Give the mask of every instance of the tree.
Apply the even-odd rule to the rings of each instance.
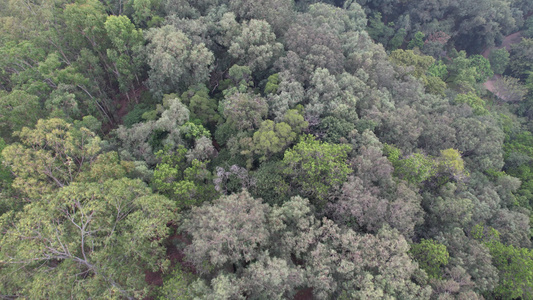
[[[468,174],[469,171],[465,170],[464,161],[462,158],[461,153],[457,150],[452,148],[448,148],[450,149],[441,150],[440,155],[437,159],[437,175],[442,178],[438,178],[441,182],[445,182],[451,179],[455,180],[457,182],[461,182]]]
[[[258,131],[253,134],[254,152],[257,154],[262,155],[260,159],[261,161],[265,161],[272,155],[284,151],[286,147],[293,143],[301,132],[308,127],[308,122],[304,120],[303,116],[299,114],[297,110],[289,110],[284,117],[285,122],[274,123],[273,121],[269,120],[263,121]]]
[[[127,16],[109,16],[104,24],[107,35],[115,48],[107,49],[107,55],[113,63],[113,72],[119,83],[120,92],[126,92],[131,89],[134,79],[138,85],[140,82],[139,76],[143,63],[141,53],[144,41],[141,30],[137,30]]]
[[[23,282],[17,282],[29,297],[69,298],[74,295],[85,297],[122,297],[130,299],[141,298],[148,295],[149,290],[144,277],[144,270],[165,270],[169,266],[164,247],[157,241],[167,236],[170,229],[166,224],[177,220],[174,203],[162,196],[153,195],[141,181],[123,178],[116,180],[109,180],[102,183],[74,183],[55,192],[44,196],[39,201],[26,205],[23,212],[1,216],[1,222],[4,234],[0,240],[1,249],[0,262],[9,268],[17,268],[24,267],[26,277]],[[2,281],[12,279],[4,277]]]
[[[291,130],[291,128],[286,122],[276,123],[270,120],[265,120],[261,125],[258,131],[255,132],[253,136],[254,150],[255,153],[261,155],[260,161],[265,161],[273,154],[281,152],[293,142],[297,138],[297,134]]]
[[[531,242],[529,238],[530,233],[529,216],[523,213],[503,208],[495,211],[491,219],[488,223],[492,227],[499,232],[500,241],[508,245],[512,245],[516,247],[523,247],[527,248],[531,247]],[[506,203],[504,197],[500,197],[503,207]],[[515,185],[515,191],[518,185]]]
[[[494,93],[501,101],[506,102],[514,103],[522,101],[527,94],[528,90],[517,78],[506,76],[504,76],[497,79],[494,83]]]
[[[403,237],[394,230],[384,228],[376,235],[360,235],[351,230],[342,229],[326,218],[319,220],[314,215],[308,200],[300,197],[293,197],[281,206],[268,207],[259,200],[251,198],[247,191],[229,196],[223,196],[212,204],[205,204],[201,207],[192,209],[190,217],[184,222],[184,227],[193,237],[192,243],[186,247],[189,257],[201,271],[201,276],[206,279],[196,283],[194,289],[210,299],[214,297],[238,298],[242,297],[278,299],[291,297],[297,289],[307,286],[313,288],[313,296],[319,299],[327,299],[345,294],[353,298],[384,297],[405,297],[418,294],[423,300],[429,297],[430,289],[420,287],[410,279],[418,269],[407,254],[409,246]]]
[[[403,50],[399,49],[394,51],[393,51],[389,57],[391,61],[398,65],[403,66],[413,66],[414,68],[412,75],[418,78],[424,77],[428,69],[435,61],[434,57],[416,54],[413,50]]]
[[[8,94],[2,94],[0,91],[0,132],[2,137],[9,142],[12,140],[12,134],[16,131],[21,130],[24,126],[28,126],[32,127],[38,120],[41,115],[42,117],[42,112],[39,104],[38,97],[27,93],[27,92],[19,90],[15,90]]]
[[[511,46],[510,55],[509,67],[514,77],[525,80],[529,74],[530,71],[533,71],[533,39],[521,39],[523,40],[519,43]]]
[[[267,227],[268,215],[270,208],[259,199],[252,198],[247,191],[232,195],[220,197],[211,204],[207,203],[199,207],[193,207],[191,211],[191,218],[185,220],[183,227],[192,237],[192,242],[186,249],[187,257],[198,269],[201,274],[208,272],[214,268],[218,269],[235,264],[241,268],[260,257],[262,250],[268,245],[267,241],[271,237]]]
[[[447,78],[448,72],[447,67],[443,62],[442,60],[439,60],[435,62],[427,69],[427,74],[432,77],[437,77],[443,79]]]
[[[200,85],[198,86],[189,88],[186,92],[183,93],[181,98],[184,104],[188,105],[192,120],[197,118],[201,121],[203,125],[209,128],[217,125],[222,122],[222,117],[217,113],[218,105],[217,101],[209,96],[209,89],[204,85]]]
[[[139,26],[157,27],[158,24],[163,21],[162,17],[157,14],[161,12],[162,1],[158,0],[133,0],[131,6],[135,12],[132,15],[134,22]]]
[[[193,43],[182,31],[175,29],[172,25],[168,25],[158,28],[153,28],[147,31],[145,37],[150,42],[146,48],[148,64],[151,69],[149,73],[148,85],[155,94],[160,96],[163,94],[173,92],[182,92],[189,86],[197,84],[205,83],[208,79],[211,66],[214,61],[214,56],[206,47],[203,43]]]
[[[100,150],[100,138],[88,129],[84,127],[77,128],[61,119],[51,119],[47,120],[39,120],[34,129],[25,127],[15,135],[20,138],[22,144],[13,144],[5,148],[2,154],[5,160],[5,164],[10,167],[16,176],[13,182],[13,187],[17,188],[31,199],[35,199],[68,185],[77,179],[77,176],[87,169],[95,160]]]
[[[274,33],[278,36],[282,36],[283,34],[291,24],[290,20],[294,19],[294,2],[287,0],[260,0],[252,3],[245,0],[230,0],[229,3],[230,10],[235,12],[238,18],[246,20],[256,19],[257,20],[264,20],[270,24]]]
[[[430,158],[422,154],[418,153],[414,153],[399,160],[392,163],[395,167],[395,174],[399,177],[411,183],[418,184],[430,178],[436,174],[435,162]]]
[[[480,119],[466,118],[461,117],[455,119],[452,126],[456,129],[456,144],[457,150],[461,153],[464,160],[466,168],[472,171],[477,170],[485,170],[490,169],[499,170],[503,165],[503,154],[502,147],[504,135],[499,126],[487,120]]]
[[[124,157],[134,161],[144,161],[150,165],[154,165],[158,162],[155,156],[155,152],[163,149],[165,145],[173,149],[177,148],[179,144],[184,144],[183,128],[189,120],[189,111],[186,107],[175,94],[165,95],[162,105],[158,105],[158,108],[152,112],[156,115],[153,120],[149,120],[145,122],[133,124],[130,129],[124,126],[120,126],[116,129],[115,133],[119,141],[121,149],[121,153]]]
[[[164,280],[163,285],[160,291],[160,297],[157,299],[164,300],[189,300],[191,296],[192,292],[190,291],[190,287],[195,277],[192,273],[187,272],[180,267],[181,266],[176,266],[170,275],[168,279]]]
[[[487,109],[485,107],[485,101],[477,96],[474,92],[470,92],[466,94],[460,94],[454,99],[454,103],[459,104],[466,104],[471,107],[476,115],[485,115],[489,113]]]
[[[351,148],[349,145],[339,145],[319,142],[309,135],[301,139],[299,143],[285,152],[283,161],[284,169],[284,173],[290,178],[293,185],[299,186],[303,195],[310,197],[314,200],[314,204],[321,208],[326,204],[328,194],[343,183],[352,171],[346,163],[347,155]]]
[[[206,166],[209,161],[201,161],[197,159],[193,159],[188,163],[186,159],[187,150],[181,144],[175,151],[169,151],[159,150],[156,154],[161,161],[155,168],[152,181],[155,190],[175,201],[179,208],[187,208],[211,199],[216,194],[213,185],[205,182],[210,182],[212,177]]]
[[[490,62],[487,59],[480,55],[474,55],[469,57],[471,67],[475,67],[476,71],[476,81],[480,83],[485,81],[493,77],[494,74],[491,68]]]
[[[466,235],[463,229],[459,227],[456,227],[451,230],[436,237],[438,242],[446,246],[446,250],[449,252],[448,267],[450,270],[454,266],[462,267],[471,277],[474,284],[473,289],[477,292],[481,294],[492,291],[498,283],[498,271],[492,263],[492,258],[488,248],[483,244],[470,236]]]
[[[330,115],[348,122],[353,123],[358,120],[357,113],[355,109],[359,98],[356,96],[364,84],[363,82],[351,74],[344,72],[336,76],[330,73],[327,69],[317,68],[314,72],[311,78],[310,85],[306,92],[306,97],[310,100],[305,109],[307,118],[317,118]]]
[[[277,42],[275,34],[271,32],[271,25],[265,21],[252,19],[242,25],[242,31],[232,40],[231,45],[228,50],[228,52],[233,58],[237,60],[236,64],[249,66],[252,71],[265,71],[280,54],[283,47],[281,43]]]
[[[489,57],[490,64],[495,74],[503,74],[507,68],[508,65],[510,60],[510,55],[506,48],[500,48],[502,49],[493,50],[490,52]]]
[[[323,26],[313,24],[313,17],[308,15],[303,15],[301,21],[293,24],[288,30],[286,34],[287,39],[286,44],[287,50],[292,51],[293,55],[287,55],[287,59],[294,59],[294,62],[285,63],[280,61],[286,70],[293,66],[301,70],[290,70],[294,74],[303,73],[298,75],[305,77],[304,82],[308,80],[315,69],[320,68],[326,69],[332,74],[338,74],[342,72],[344,59],[341,42],[339,36],[328,26]]]
[[[529,38],[533,38],[533,18],[531,17],[529,17],[525,22],[524,27],[525,29],[522,33],[524,37]]]
[[[346,141],[346,137],[350,136],[353,132],[355,128],[354,124],[349,122],[342,119],[336,118],[332,116],[328,116],[321,120],[319,127],[319,134],[323,136],[323,140],[330,143],[339,143],[343,141]]]
[[[328,215],[338,224],[342,224],[358,231],[376,233],[386,224],[397,230],[406,237],[411,237],[414,233],[415,226],[423,223],[423,212],[420,205],[421,197],[403,181],[398,182],[392,176],[394,170],[390,161],[383,155],[381,142],[369,131],[365,131],[358,139],[359,148],[355,157],[351,159],[351,165],[355,171],[354,176],[350,176],[337,194],[334,201],[328,203],[327,208]]]
[[[493,259],[493,263],[500,272],[500,284],[496,287],[494,291],[496,295],[505,298],[519,298],[517,297],[527,298],[532,296],[531,289],[531,284],[533,277],[531,270],[533,266],[533,253],[530,249],[524,248],[516,248],[512,245],[508,246],[497,242],[493,242],[488,245]]]
[[[85,47],[99,52],[105,49],[110,40],[106,37],[104,24],[107,17],[104,6],[101,2],[92,0],[85,0],[79,3],[72,3],[65,6],[63,16],[66,27],[65,33],[67,38],[70,38],[70,43],[79,50]]]
[[[251,130],[259,127],[263,118],[268,114],[268,105],[263,97],[249,93],[238,93],[240,92],[226,96],[222,103],[223,110],[222,113],[228,123],[239,130]]]
[[[250,193],[255,197],[262,198],[264,202],[270,204],[271,206],[276,205],[281,205],[289,199],[290,188],[284,177],[282,166],[280,162],[267,161],[261,164],[259,168],[253,173],[253,177],[256,183],[250,189]]]
[[[420,268],[421,268],[432,278],[440,278],[442,274],[441,268],[448,264],[449,254],[445,245],[441,244],[434,240],[422,239],[420,243],[412,245],[410,251],[414,258],[419,264]]]
[[[279,73],[275,73],[275,74],[270,75],[267,80],[267,82],[264,89],[264,93],[265,95],[278,93],[277,92],[279,87],[280,81]]]
[[[408,43],[407,47],[408,49],[412,49],[416,47],[420,49],[422,49],[422,46],[424,46],[424,42],[423,40],[425,36],[426,35],[422,32],[418,31],[419,32],[416,32],[413,39]]]
[[[445,81],[453,83],[459,87],[460,91],[467,92],[475,90],[475,86],[478,81],[480,75],[477,74],[477,70],[475,65],[472,65],[472,61],[467,57],[467,53],[463,51],[456,52],[452,60],[451,64],[448,64],[449,77]]]
[[[494,293],[497,297],[501,297],[506,299],[523,298],[528,298],[532,296],[533,264],[533,251],[526,248],[517,248],[511,245],[505,245],[499,241],[499,232],[492,228],[485,228],[479,224],[473,227],[471,234],[474,238],[478,240],[487,246],[493,259],[493,263],[499,272],[499,285],[494,289]]]

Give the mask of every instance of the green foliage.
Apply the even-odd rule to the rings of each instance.
[[[211,137],[211,133],[205,128],[202,125],[196,124],[192,122],[187,122],[181,126],[181,132],[185,138],[192,140],[194,140],[198,139],[202,137],[210,138]]]
[[[430,56],[421,55],[412,50],[403,50],[399,49],[394,51],[390,53],[389,59],[396,64],[402,66],[413,66],[415,70],[411,73],[416,77],[419,78],[424,77],[430,66],[434,65],[435,59]]]
[[[526,21],[524,25],[524,30],[522,31],[522,35],[527,38],[533,38],[533,18],[531,15]]]
[[[451,172],[451,175],[456,177],[462,175],[466,174],[465,165],[464,167],[464,162],[459,151],[455,149],[450,148],[450,149],[441,150],[441,154],[439,158],[439,170],[444,171]]]
[[[238,92],[226,96],[221,104],[223,108],[222,113],[226,119],[227,122],[239,130],[250,130],[259,127],[262,122],[262,119],[268,114],[268,105],[265,100],[265,99],[257,95],[249,93],[242,93]]]
[[[166,93],[184,91],[188,86],[199,84],[206,82],[209,76],[210,67],[214,60],[213,53],[206,48],[204,43],[195,43],[188,38],[183,32],[169,25],[158,28],[153,28],[147,31],[145,35],[147,40],[150,42],[147,47],[147,56],[148,64],[151,68],[148,83],[152,92],[156,95],[160,96]]]
[[[163,286],[160,288],[159,293],[160,295],[158,299],[163,300],[188,300],[192,299],[192,293],[189,289],[189,287],[196,277],[191,273],[186,272],[178,265],[167,278],[163,281]]]
[[[19,189],[23,194],[31,198],[36,198],[50,193],[55,189],[63,187],[76,180],[77,175],[86,169],[93,162],[100,150],[100,138],[83,126],[78,129],[61,119],[51,119],[47,120],[39,120],[34,129],[24,127],[21,131],[16,133],[23,144],[11,144],[3,150],[4,163],[9,166],[16,176],[12,187]]]
[[[471,60],[467,56],[466,51],[459,51],[448,66],[449,77],[447,78],[447,82],[451,82],[456,85],[459,89],[461,91],[467,92],[475,90],[475,86],[480,75],[476,73],[477,71],[476,67],[471,64]]]
[[[5,189],[10,188],[11,184],[13,180],[13,176],[9,167],[4,165],[5,164],[1,164],[0,167],[0,191]],[[2,152],[6,147],[7,145],[5,141],[1,138],[0,139],[0,161],[3,162],[4,160],[4,156],[3,158]]]
[[[159,150],[156,154],[160,160],[154,171],[152,182],[154,189],[174,200],[179,208],[189,208],[212,198],[215,193],[214,186],[210,183],[212,176],[206,167],[208,162],[203,162],[196,159],[188,162],[186,157],[187,149],[180,145],[175,151]]]
[[[275,94],[277,91],[279,87],[280,80],[279,75],[279,73],[275,73],[275,74],[270,75],[264,89],[264,94]]]
[[[429,67],[426,74],[432,77],[437,77],[443,79],[447,78],[448,72],[446,64],[444,64],[442,60],[440,60],[435,62]]]
[[[355,128],[354,124],[341,119],[330,116],[324,118],[320,124],[320,129],[324,132],[325,136],[324,136],[323,140],[330,143],[338,143],[342,141],[346,141]]]
[[[209,89],[204,85],[200,85],[198,86],[189,88],[189,90],[183,93],[181,98],[183,102],[187,105],[191,114],[191,119],[199,119],[204,126],[212,127],[217,125],[222,122],[222,117],[217,113],[218,105],[216,100],[209,97]]]
[[[489,79],[493,77],[494,74],[491,68],[490,62],[487,59],[480,55],[474,55],[469,57],[470,61],[470,66],[475,68],[476,70],[476,81],[479,82],[484,82]]]
[[[105,28],[108,36],[115,49],[107,49],[107,56],[113,61],[114,69],[113,71],[119,83],[120,92],[127,92],[132,86],[134,80],[140,83],[138,76],[142,67],[143,62],[141,58],[141,53],[144,41],[141,30],[137,30],[127,16],[109,16],[105,23]]]
[[[292,298],[297,289],[306,285],[313,286],[313,295],[320,299],[334,298],[344,291],[353,298],[363,298],[370,293],[392,298],[408,297],[414,293],[425,299],[429,297],[430,289],[421,287],[410,279],[414,274],[417,268],[407,253],[409,246],[401,234],[387,227],[382,228],[377,235],[357,233],[348,229],[343,229],[327,218],[317,219],[308,200],[300,197],[293,197],[281,206],[270,207],[245,192],[220,197],[212,203],[193,208],[183,227],[192,236],[192,243],[186,247],[187,258],[196,267],[204,281],[194,288],[214,297],[238,298],[243,292],[253,298],[266,299],[281,299]]]
[[[431,278],[442,278],[442,268],[448,264],[449,258],[449,254],[445,245],[441,244],[434,240],[430,239],[422,239],[419,244],[412,244],[411,247],[410,252],[414,258],[414,260],[418,262],[420,268],[424,270]]]
[[[263,199],[264,202],[273,205],[281,205],[287,200],[291,190],[289,185],[285,181],[282,164],[278,161],[273,161],[271,160],[261,164],[257,171],[254,172],[253,176],[256,181],[252,188],[250,188],[250,192],[254,197]]]
[[[444,92],[447,87],[446,83],[440,78],[438,77],[428,76],[430,77],[426,77],[425,82],[425,88],[427,93],[444,96],[445,94]]]
[[[124,126],[120,126],[116,129],[115,133],[120,143],[120,153],[129,159],[138,161],[143,160],[149,165],[154,165],[158,162],[154,154],[165,146],[175,149],[181,144],[185,143],[181,130],[183,124],[189,121],[189,112],[187,108],[173,93],[163,98],[163,105],[158,105],[155,115],[156,120],[148,120],[145,122],[134,124],[130,129]],[[146,113],[142,116],[147,116]]]
[[[296,145],[293,148],[286,151],[283,159],[284,173],[290,177],[293,184],[299,186],[303,194],[314,200],[313,203],[319,207],[323,207],[327,201],[327,196],[332,190],[341,185],[352,171],[347,164],[346,160],[348,152],[352,149],[349,145],[342,145],[330,144],[326,142],[319,142],[310,136],[306,136]]]
[[[265,161],[273,154],[281,152],[293,142],[297,138],[297,134],[291,130],[291,128],[286,122],[276,123],[270,120],[263,121],[258,131],[255,132],[253,136],[254,150],[255,154],[261,155],[260,161]]]
[[[139,26],[157,27],[163,20],[158,14],[162,5],[162,1],[158,0],[133,0],[131,5],[134,11],[133,15],[133,19],[135,23]]]
[[[67,26],[66,37],[71,39],[72,45],[79,49],[86,47],[89,49],[102,50],[106,47],[105,43],[109,40],[105,38],[105,29],[104,24],[107,17],[103,4],[101,2],[93,0],[85,0],[78,3],[66,4],[63,15],[64,21]]]
[[[279,55],[283,48],[282,44],[276,41],[276,35],[272,32],[271,25],[264,20],[252,19],[253,20],[242,22],[242,31],[231,40],[228,52],[236,61],[237,64],[249,67],[251,71],[261,71],[266,70]]]
[[[477,115],[485,115],[489,113],[488,111],[485,107],[485,101],[477,96],[475,93],[471,92],[467,93],[469,94],[461,94],[457,95],[453,102],[456,104],[466,104],[472,108],[474,113]]]
[[[272,155],[283,151],[296,140],[299,134],[308,126],[308,122],[304,120],[303,116],[299,114],[296,110],[289,110],[284,117],[284,122],[276,123],[270,120],[263,121],[258,131],[255,132],[253,136],[253,152],[261,156],[260,161],[265,161]]]
[[[13,277],[1,270],[0,276],[2,282],[9,282],[19,285],[27,296],[33,298],[49,297],[54,298],[68,298],[72,295],[85,298],[94,297],[102,298],[111,297],[142,298],[148,294],[148,287],[143,270],[166,270],[169,266],[164,247],[157,241],[169,234],[168,222],[176,221],[175,205],[165,197],[151,194],[149,189],[140,181],[123,178],[118,180],[108,180],[102,183],[74,183],[29,204],[10,221],[6,215],[0,217],[0,223],[3,227],[3,234],[0,240],[0,257],[3,267],[24,267],[24,279]]]
[[[367,31],[370,36],[377,42],[381,43],[385,48],[394,50],[398,48],[402,45],[404,40],[407,33],[405,29],[401,28],[396,31],[395,29],[395,25],[392,21],[385,25],[382,21],[382,17],[381,13],[377,12],[368,18],[368,24]]]
[[[140,103],[140,104],[135,105],[133,109],[126,114],[123,118],[123,125],[129,128],[130,128],[135,124],[143,121],[146,113],[152,111],[150,107],[144,103]]]
[[[493,51],[489,62],[477,54],[500,43],[506,35],[516,31],[533,7],[529,0],[406,1],[402,0],[349,1],[287,0],[144,0],[10,1],[0,1],[0,138],[3,166],[0,173],[0,298],[47,299],[264,299],[292,299],[299,290],[309,291],[315,299],[430,299],[531,298],[531,252],[516,247],[530,247],[530,224],[533,193],[533,150],[530,125],[533,80],[529,39],[513,46],[509,57],[503,50]],[[510,77],[496,82],[496,94],[503,102],[487,111],[482,83],[494,72],[503,72],[508,59]],[[492,225],[501,232],[501,242],[464,235],[464,229],[476,223]],[[410,249],[405,237],[421,241]],[[157,287],[156,275],[163,278],[163,288]],[[175,213],[186,211],[184,223]],[[528,35],[529,19],[522,33]]]
[[[533,38],[522,39],[520,43],[511,46],[509,68],[514,76],[522,80],[525,80],[529,74],[529,72],[533,71]]]
[[[508,76],[504,76],[497,79],[493,84],[493,91],[500,101],[514,103],[523,101],[528,92],[527,87],[517,78],[512,77]]]
[[[505,153],[505,172],[510,175],[520,179],[522,183],[516,194],[519,196],[519,205],[529,209],[533,203],[531,203],[531,195],[533,195],[533,135],[528,131],[524,131],[508,136],[503,146]]]
[[[1,137],[8,141],[11,141],[13,132],[21,130],[25,126],[32,127],[43,114],[40,108],[38,97],[19,90],[15,90],[8,94],[3,94],[0,90],[0,133]]]
[[[225,97],[235,93],[245,93],[249,91],[254,85],[251,69],[247,66],[242,66],[235,64],[228,70],[228,79],[222,81],[218,87],[219,91],[220,89]]]
[[[425,35],[423,32],[417,31],[419,32],[416,32],[413,39],[408,43],[407,48],[410,49],[418,48],[420,49],[422,48],[424,44],[424,39]]]
[[[402,156],[401,150],[394,146],[385,143],[384,145],[383,143],[383,154],[387,156],[388,160],[393,164],[393,166],[399,162],[400,158],[401,154]]]
[[[507,68],[508,65],[510,60],[510,55],[506,48],[500,48],[502,49],[493,50],[490,52],[489,57],[490,64],[495,74],[503,74]]]
[[[473,237],[484,243],[489,249],[495,266],[499,272],[499,284],[494,290],[495,295],[504,299],[513,299],[520,298],[525,299],[533,297],[532,289],[533,285],[533,252],[531,249],[514,247],[513,245],[505,245],[499,241],[499,232],[491,227],[488,232],[480,225],[476,225],[472,230]]]
[[[212,204],[207,203],[201,206],[192,208],[190,219],[186,220],[183,227],[193,238],[193,242],[188,248],[189,259],[203,272],[207,272],[212,268],[220,268],[228,264],[237,263],[242,266],[244,262],[250,262],[259,257],[261,247],[265,246],[270,234],[265,226],[267,221],[268,205],[261,203],[261,199],[254,199],[245,191],[216,199]],[[217,241],[212,243],[208,240]]]
[[[419,153],[412,154],[403,158],[401,150],[391,145],[385,144],[384,147],[384,153],[387,157],[394,167],[394,175],[414,184],[418,184],[428,179],[436,174],[436,165],[432,158]]]
[[[418,184],[432,177],[436,174],[436,167],[435,162],[431,158],[419,153],[414,153],[397,161],[397,163],[392,165],[395,167],[395,175],[409,182],[414,184]]]
[[[389,42],[389,48],[393,50],[401,47],[407,34],[406,30],[403,28],[399,28]]]
[[[394,175],[413,184],[419,184],[430,179],[436,180],[439,186],[444,184],[450,180],[461,181],[469,174],[465,171],[464,162],[458,150],[454,149],[448,149],[440,151],[440,156],[436,158],[422,154],[416,153],[406,156],[402,156],[401,150],[391,145],[384,144],[383,152],[394,167]]]

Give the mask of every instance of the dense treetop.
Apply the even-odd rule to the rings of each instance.
[[[533,287],[533,248],[530,222],[533,210],[533,2],[526,0],[321,1],[317,0],[68,0],[23,2],[0,0],[0,277],[0,299],[291,299],[305,296],[315,299],[531,299]],[[509,45],[505,36],[519,37]]]

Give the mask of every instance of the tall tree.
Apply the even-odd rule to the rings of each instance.
[[[166,237],[170,230],[167,223],[177,220],[174,203],[162,196],[153,195],[141,181],[123,178],[116,180],[109,180],[102,183],[74,183],[55,192],[45,195],[38,201],[27,205],[22,213],[4,215],[1,220],[3,235],[1,241],[0,263],[8,268],[1,270],[2,281],[20,280],[12,283],[18,285],[27,296],[33,298],[47,297],[52,298],[89,297],[121,297],[129,299],[141,298],[150,294],[143,272],[147,270],[165,270],[170,265],[166,259],[165,250],[159,240]],[[9,278],[9,272],[15,268],[24,273],[26,278]]]
[[[285,152],[283,161],[284,167],[284,173],[290,178],[293,185],[299,188],[302,194],[314,200],[314,204],[321,208],[326,204],[328,195],[345,181],[347,177],[352,171],[347,164],[347,155],[351,148],[349,145],[340,145],[325,143],[315,140],[312,136],[308,136],[301,139],[299,143]]]
[[[214,56],[206,47],[203,43],[194,43],[181,31],[170,25],[167,25],[159,28],[153,28],[145,32],[145,36],[149,43],[146,50],[147,52],[148,63],[150,67],[148,84],[150,88],[155,94],[160,96],[165,93],[178,92],[184,92],[188,86],[198,84],[205,83],[209,76],[210,67],[214,61]]]
[[[13,186],[32,199],[38,198],[66,185],[76,180],[78,175],[89,167],[95,160],[100,150],[100,138],[88,129],[84,127],[77,128],[61,119],[50,119],[48,120],[39,120],[34,129],[24,127],[21,131],[16,133],[22,143],[13,144],[5,148],[3,153],[5,164],[11,168],[15,175]]]

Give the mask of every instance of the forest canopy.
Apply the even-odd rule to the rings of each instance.
[[[533,251],[531,223],[533,214],[533,2],[528,0],[375,0],[67,0],[27,2],[0,0],[0,299],[500,299],[531,299],[533,295]]]

